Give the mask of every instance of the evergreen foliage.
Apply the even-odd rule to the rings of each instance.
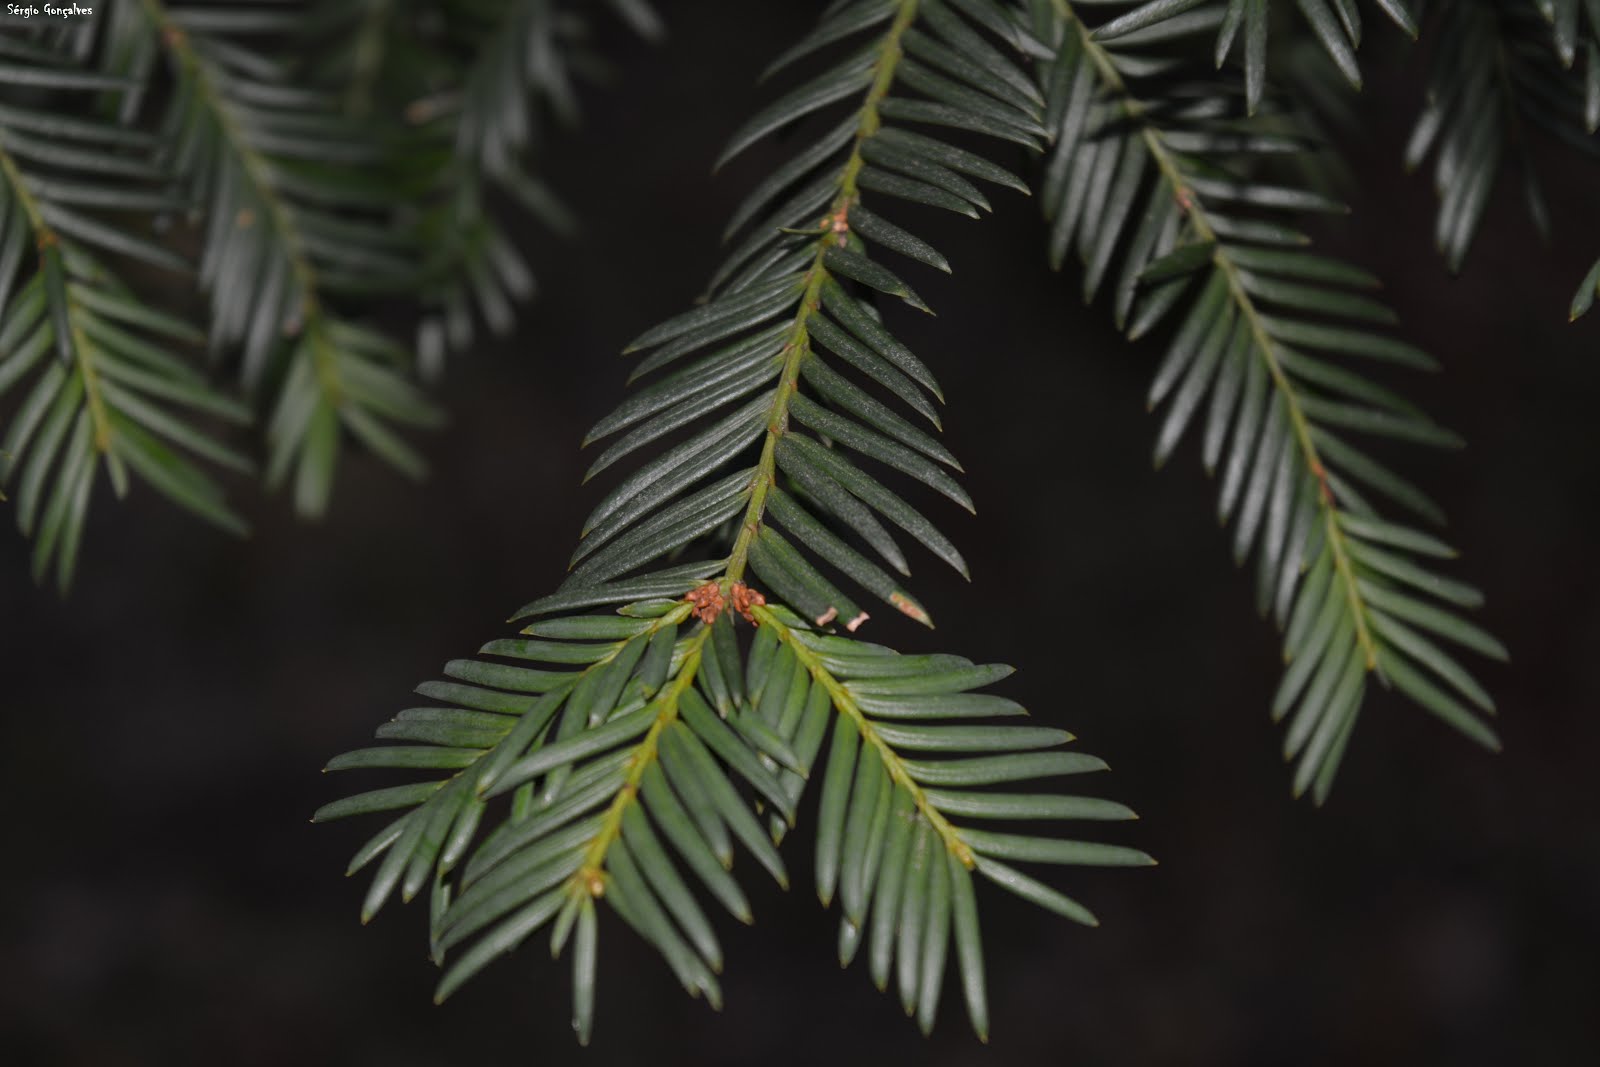
[[[1492,187],[1508,158],[1520,174],[1526,208],[1541,234],[1548,239],[1549,212],[1530,157],[1530,134],[1537,130],[1588,156],[1597,152],[1593,135],[1600,122],[1600,52],[1592,39],[1587,42],[1583,77],[1574,70],[1578,3],[1543,0],[1480,0],[1442,5],[1436,17],[1435,39],[1429,67],[1429,100],[1416,123],[1404,157],[1408,167],[1418,167],[1431,153],[1434,189],[1440,200],[1434,237],[1451,270],[1459,269],[1486,207]],[[1600,10],[1591,5],[1589,27]]]
[[[1428,166],[1439,201],[1435,238],[1449,270],[1461,267],[1502,171],[1515,168],[1536,226],[1549,229],[1530,146],[1593,155],[1600,118],[1600,7],[1591,0],[1376,0],[1400,36],[1366,52],[1356,0],[1194,0],[838,0],[766,69],[773,86],[717,162],[782,133],[788,157],[750,189],[725,228],[726,254],[697,305],[633,339],[631,393],[586,436],[608,489],[588,516],[561,586],[515,613],[520,629],[452,662],[365,746],[335,758],[327,769],[413,772],[324,805],[316,820],[387,813],[348,869],[372,871],[361,915],[426,894],[439,1000],[536,933],[571,959],[574,1027],[586,1043],[595,1024],[598,938],[611,912],[654,947],[688,993],[719,1005],[723,955],[710,902],[749,923],[746,867],[788,884],[783,847],[812,854],[818,899],[839,909],[839,962],[864,954],[869,977],[930,1031],[952,973],[977,1035],[990,1029],[976,883],[987,882],[1080,924],[1096,919],[1035,867],[1150,865],[1105,824],[1134,818],[1119,802],[1056,789],[1106,766],[990,688],[1011,672],[951,654],[905,654],[857,635],[933,619],[909,577],[925,554],[965,576],[968,565],[937,519],[950,504],[971,511],[958,461],[940,441],[939,353],[913,354],[896,331],[953,268],[936,247],[940,214],[979,218],[1020,193],[1037,201],[1048,260],[1132,340],[1159,334],[1164,350],[1150,389],[1159,466],[1193,427],[1237,564],[1253,560],[1257,606],[1281,630],[1285,667],[1273,704],[1295,793],[1326,800],[1373,680],[1492,750],[1494,702],[1456,650],[1502,660],[1506,649],[1468,617],[1482,596],[1444,571],[1438,504],[1390,465],[1392,443],[1454,449],[1462,441],[1390,384],[1390,372],[1437,372],[1361,267],[1313,250],[1304,216],[1340,216],[1339,162],[1322,132],[1370,64],[1416,40],[1427,83],[1403,162]],[[100,470],[120,497],[141,482],[218,526],[242,531],[216,471],[261,472],[310,518],[330,507],[342,449],[354,443],[414,477],[426,469],[414,432],[443,418],[424,387],[486,331],[505,334],[536,286],[526,253],[507,237],[507,210],[526,212],[557,236],[577,224],[538,175],[551,125],[577,122],[580,87],[605,69],[587,29],[607,17],[654,41],[665,23],[643,0],[261,0],[223,5],[117,0],[102,19],[5,23],[0,51],[0,476],[40,574],[68,587]],[[1571,302],[1576,319],[1600,292],[1599,262]],[[1062,837],[1039,824],[1096,823]],[[260,426],[260,464],[243,428]],[[814,826],[800,811],[814,785]]]
[[[1190,424],[1200,424],[1206,470],[1221,475],[1218,517],[1233,522],[1235,561],[1255,555],[1258,608],[1284,630],[1285,675],[1273,703],[1273,718],[1287,721],[1284,758],[1296,760],[1293,789],[1325,799],[1361,708],[1367,677],[1373,673],[1481,744],[1499,747],[1481,716],[1495,709],[1488,694],[1435,639],[1503,659],[1504,648],[1458,613],[1482,600],[1477,591],[1437,574],[1432,561],[1455,554],[1432,534],[1382,517],[1373,501],[1383,498],[1426,522],[1442,522],[1442,512],[1424,493],[1349,440],[1352,433],[1447,448],[1461,442],[1405,399],[1361,374],[1361,360],[1434,371],[1435,360],[1392,335],[1395,314],[1371,296],[1379,280],[1352,265],[1312,253],[1292,222],[1294,213],[1343,213],[1343,206],[1318,192],[1272,180],[1274,159],[1308,151],[1291,124],[1267,125],[1268,112],[1244,129],[1233,98],[1182,62],[1146,60],[1147,35],[1104,35],[1080,22],[1070,3],[1060,0],[1041,15],[1057,56],[1048,76],[1054,138],[1040,185],[1056,265],[1073,249],[1083,266],[1086,299],[1104,286],[1120,253],[1111,301],[1118,324],[1136,339],[1170,318],[1179,320],[1149,392],[1150,406],[1167,405],[1154,452],[1157,465],[1165,462]]]
[[[503,204],[509,200],[560,230],[570,222],[529,166],[551,117],[574,120],[577,79],[596,65],[584,46],[583,12],[544,0],[499,4],[356,0],[311,5],[263,1],[223,5],[117,0],[97,18],[6,17],[0,62],[0,395],[15,388],[24,398],[7,424],[0,483],[16,477],[18,525],[35,540],[35,569],[69,585],[96,474],[103,466],[118,497],[138,478],[198,515],[233,531],[244,529],[207,465],[249,474],[255,469],[236,428],[260,423],[268,487],[290,485],[296,511],[311,518],[325,512],[347,436],[411,477],[425,473],[425,461],[403,431],[437,424],[441,416],[415,382],[438,373],[444,351],[472,345],[476,318],[504,334],[535,283],[525,258],[504,235]],[[374,323],[375,315],[410,297],[419,331],[413,347]],[[136,267],[168,272],[206,295],[204,309],[167,296],[176,283],[130,273]],[[659,29],[651,12],[620,0],[616,6],[644,33]]]
[[[938,381],[861,294],[880,293],[923,312],[928,306],[886,261],[889,253],[949,272],[935,248],[889,218],[899,200],[975,217],[991,207],[975,180],[1025,190],[1023,179],[944,138],[952,127],[1036,150],[1044,145],[1044,93],[1002,49],[1028,37],[997,8],[981,1],[845,3],[767,71],[820,65],[737,130],[719,163],[781,128],[848,100],[848,110],[750,193],[727,230],[733,245],[705,302],[634,339],[643,385],[589,433],[589,441],[614,439],[588,470],[591,477],[648,445],[657,454],[619,482],[591,513],[562,589],[519,610],[526,637],[496,640],[418,692],[457,706],[404,711],[378,735],[438,747],[386,746],[340,756],[330,767],[396,764],[455,771],[444,779],[359,794],[321,809],[319,820],[380,809],[407,809],[356,856],[352,870],[383,856],[363,910],[368,917],[398,888],[407,899],[432,882],[433,947],[437,956],[477,936],[440,980],[439,997],[548,923],[553,953],[572,945],[575,1029],[585,1042],[592,1026],[600,902],[658,948],[687,990],[717,1005],[721,952],[702,907],[660,841],[664,835],[705,891],[746,922],[749,905],[729,874],[735,840],[780,883],[788,878],[777,850],[813,772],[822,780],[814,842],[818,898],[840,903],[839,961],[847,965],[865,941],[873,980],[884,989],[893,975],[902,1004],[926,1032],[934,1023],[952,944],[972,1027],[986,1037],[988,1014],[972,872],[1075,921],[1095,922],[1087,908],[1010,864],[1145,865],[1150,858],[1126,846],[982,829],[967,820],[1122,820],[1133,813],[1100,798],[978,789],[1102,768],[1100,760],[1054,749],[1072,739],[1061,729],[984,722],[1023,711],[1007,699],[972,692],[1011,673],[951,655],[911,656],[826,631],[854,632],[870,617],[853,596],[855,588],[928,625],[929,614],[903,585],[910,565],[892,526],[965,575],[961,554],[919,509],[879,479],[892,470],[970,510],[954,457],[913,420],[937,426]],[[504,659],[588,666],[564,671],[508,665]],[[843,58],[821,64],[813,53],[844,41]],[[484,803],[507,793],[484,834]],[[615,616],[560,613],[620,604]],[[756,629],[741,642],[737,619]]]

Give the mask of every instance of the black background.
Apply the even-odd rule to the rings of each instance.
[[[307,815],[342,787],[317,772],[328,755],[357,745],[442,663],[499,634],[508,609],[554,587],[594,489],[578,490],[580,435],[620,395],[623,342],[697,296],[732,202],[781,156],[770,145],[708,181],[709,160],[755,103],[754,72],[807,26],[810,5],[669,5],[672,40],[653,48],[607,32],[617,84],[589,95],[583,131],[558,138],[544,167],[585,223],[575,243],[529,234],[544,289],[517,336],[454,362],[441,393],[455,421],[425,443],[436,469],[420,489],[362,456],[344,466],[329,520],[310,527],[238,484],[254,537],[228,541],[139,492],[129,504],[97,503],[77,591],[65,602],[27,582],[25,543],[0,534],[0,915],[0,1055],[15,1063],[283,1063],[1573,1064],[1593,1062],[1600,1045],[1600,805],[1594,800],[1600,636],[1594,530],[1600,515],[1600,317],[1568,327],[1565,301],[1600,244],[1592,168],[1550,152],[1544,171],[1557,222],[1553,247],[1541,247],[1505,181],[1462,276],[1449,278],[1431,246],[1432,196],[1425,177],[1403,175],[1398,156],[1420,96],[1420,62],[1376,16],[1362,60],[1372,76],[1359,105],[1367,128],[1346,146],[1362,183],[1351,222],[1319,231],[1329,247],[1379,272],[1411,338],[1442,357],[1447,373],[1398,383],[1471,443],[1463,453],[1404,453],[1402,466],[1447,505],[1461,576],[1490,593],[1482,621],[1513,648],[1511,666],[1475,664],[1500,701],[1505,753],[1490,757],[1414,707],[1374,690],[1327,808],[1293,802],[1266,709],[1276,674],[1275,632],[1254,616],[1247,576],[1234,570],[1193,445],[1153,474],[1144,394],[1159,344],[1122,344],[1102,307],[1082,308],[1076,276],[1046,271],[1035,205],[1007,193],[984,224],[932,220],[925,228],[956,265],[956,278],[910,275],[940,318],[888,312],[946,386],[948,443],[965,462],[980,518],[931,506],[974,565],[972,586],[923,565],[918,586],[941,624],[932,638],[880,618],[879,639],[1018,664],[1009,692],[1114,766],[1094,785],[1144,816],[1110,835],[1159,856],[1155,870],[1064,871],[1058,881],[1103,919],[1088,931],[982,889],[995,1037],[987,1049],[970,1038],[952,988],[938,1032],[926,1043],[857,967],[838,973],[833,918],[814,903],[804,848],[788,849],[797,889],[756,888],[757,926],[725,925],[725,1011],[685,999],[660,961],[617,922],[604,925],[597,1039],[581,1054],[568,1031],[567,969],[534,944],[436,1009],[419,908],[389,907],[369,930],[355,922],[362,887],[339,874],[371,826],[308,826]]]

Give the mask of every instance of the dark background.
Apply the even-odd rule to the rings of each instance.
[[[833,918],[814,904],[805,849],[789,848],[796,890],[757,889],[755,928],[725,924],[725,1011],[687,1000],[654,954],[615,921],[605,924],[597,1039],[585,1055],[571,1042],[566,963],[551,965],[536,942],[436,1009],[419,908],[390,907],[369,930],[355,922],[362,888],[339,874],[371,826],[309,827],[306,816],[341,788],[317,769],[405,703],[410,686],[495,635],[509,609],[553,587],[595,490],[578,490],[581,432],[619,397],[623,342],[697,295],[731,204],[778,157],[769,146],[711,182],[706,170],[722,139],[754,107],[754,72],[808,24],[807,7],[669,4],[672,41],[654,49],[612,33],[617,85],[591,94],[583,132],[558,140],[546,169],[586,224],[575,244],[531,236],[544,290],[517,337],[455,362],[442,391],[455,422],[426,443],[436,471],[420,489],[361,456],[348,460],[324,524],[296,524],[283,501],[236,490],[257,531],[247,543],[221,538],[142,493],[125,505],[98,501],[77,591],[65,602],[27,582],[25,545],[8,527],[0,539],[0,826],[0,1055],[14,1063],[310,1063],[1565,1064],[1594,1062],[1600,1046],[1600,806],[1594,797],[1600,638],[1594,529],[1600,516],[1600,317],[1568,327],[1565,303],[1600,241],[1592,168],[1552,153],[1544,172],[1557,223],[1554,247],[1541,247],[1505,182],[1461,277],[1449,278],[1431,247],[1432,192],[1397,162],[1420,92],[1420,66],[1381,24],[1365,50],[1364,130],[1347,145],[1362,186],[1351,223],[1321,232],[1330,247],[1380,272],[1412,338],[1443,358],[1445,375],[1399,383],[1471,442],[1460,454],[1406,453],[1402,465],[1450,510],[1461,575],[1489,592],[1483,622],[1513,648],[1511,666],[1473,664],[1501,702],[1504,755],[1487,756],[1414,707],[1374,691],[1328,807],[1292,802],[1268,708],[1277,647],[1213,520],[1214,496],[1192,446],[1153,474],[1144,393],[1159,346],[1122,344],[1102,307],[1082,308],[1075,278],[1046,271],[1035,205],[1001,193],[992,221],[931,224],[958,277],[911,276],[940,318],[891,311],[897,330],[935,367],[950,399],[946,427],[982,517],[935,510],[974,565],[971,587],[924,565],[919,587],[942,624],[934,640],[884,619],[879,639],[1019,664],[1009,691],[1115,768],[1094,784],[1144,815],[1111,835],[1159,856],[1156,870],[1062,871],[1058,881],[1103,918],[1089,931],[982,888],[995,1036],[987,1050],[970,1038],[952,985],[936,1037],[926,1043],[856,967],[837,972]]]

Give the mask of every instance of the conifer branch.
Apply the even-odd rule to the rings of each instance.
[[[74,119],[27,107],[0,104],[0,396],[26,382],[26,392],[0,440],[0,487],[19,474],[15,516],[22,533],[34,539],[33,573],[41,581],[53,564],[56,583],[64,592],[72,582],[96,476],[103,468],[118,497],[126,496],[135,476],[181,506],[225,529],[243,533],[243,522],[224,504],[220,487],[184,453],[246,473],[251,463],[190,420],[248,421],[248,411],[215,393],[171,348],[187,349],[200,338],[192,326],[143,304],[95,255],[101,252],[169,271],[186,269],[182,259],[147,237],[140,225],[149,213],[180,206],[152,152],[159,142],[102,121]],[[0,73],[0,87],[42,95],[32,105],[85,97],[112,100],[130,89],[126,82],[75,67],[42,45]]]
[[[1439,199],[1434,238],[1450,270],[1459,271],[1486,210],[1493,187],[1508,163],[1520,174],[1526,209],[1542,239],[1549,240],[1549,210],[1533,164],[1530,139],[1535,132],[1547,134],[1581,155],[1595,157],[1600,146],[1593,135],[1600,118],[1600,68],[1589,61],[1585,80],[1571,69],[1575,45],[1577,4],[1561,0],[1560,8],[1571,9],[1571,22],[1563,15],[1555,38],[1543,9],[1551,11],[1551,0],[1478,0],[1440,5],[1430,29],[1432,49],[1428,70],[1428,99],[1415,124],[1404,157],[1409,170],[1420,166],[1430,157],[1434,190]]]
[[[863,548],[904,574],[907,560],[883,523],[898,526],[963,573],[966,566],[950,541],[900,495],[844,454],[847,448],[969,507],[946,449],[852,379],[858,373],[934,424],[935,379],[851,287],[880,292],[926,311],[920,296],[867,252],[871,243],[948,270],[931,246],[866,205],[899,198],[975,216],[990,205],[968,176],[1020,188],[1022,181],[980,156],[904,127],[911,122],[967,129],[1038,147],[1043,96],[1001,48],[1029,39],[1003,8],[985,0],[860,0],[832,8],[815,34],[778,61],[781,67],[835,41],[871,32],[871,40],[762,111],[734,136],[724,161],[769,132],[849,99],[851,115],[756,189],[731,228],[748,230],[717,274],[711,301],[636,338],[642,376],[693,360],[654,379],[591,431],[590,441],[627,432],[596,460],[591,475],[648,446],[656,452],[594,508],[562,589],[518,610],[531,638],[485,645],[488,656],[593,663],[579,676],[459,660],[446,672],[473,685],[431,683],[420,691],[463,706],[403,713],[387,735],[447,745],[476,796],[514,795],[509,818],[484,838],[455,885],[437,847],[460,818],[450,784],[364,794],[323,808],[320,819],[391,806],[411,808],[357,856],[362,864],[388,851],[367,900],[381,904],[405,869],[404,896],[436,872],[435,947],[443,951],[481,935],[444,977],[440,995],[547,923],[557,952],[574,937],[574,1025],[586,1041],[594,1013],[594,952],[602,900],[659,949],[688,992],[718,1003],[721,953],[708,922],[655,835],[665,834],[708,891],[742,919],[749,906],[725,873],[735,838],[781,883],[787,878],[774,844],[788,835],[802,791],[823,767],[816,845],[819,898],[841,904],[840,962],[867,944],[873,980],[886,988],[892,967],[903,1006],[926,1031],[933,1026],[952,942],[973,1027],[986,1036],[988,1017],[972,871],[1063,916],[1093,924],[1090,912],[1009,862],[1144,866],[1150,858],[1132,848],[964,827],[959,819],[1129,819],[1128,808],[1092,798],[982,792],[985,785],[1103,769],[1093,757],[1047,751],[1072,740],[1063,730],[987,723],[1022,711],[1012,701],[973,692],[1011,673],[953,656],[906,656],[827,631],[855,632],[869,617],[822,567],[836,570],[920,622],[929,616]],[[391,761],[381,747],[334,761],[339,767]],[[456,724],[447,734],[416,732],[423,720]],[[606,639],[610,646],[557,646],[568,638]],[[614,604],[621,615],[564,615]],[[906,751],[962,758],[911,759]]]
[[[1353,356],[1433,370],[1431,358],[1377,330],[1396,321],[1389,310],[1360,292],[1377,281],[1356,268],[1300,251],[1309,240],[1263,213],[1345,210],[1321,195],[1258,177],[1274,159],[1305,151],[1293,137],[1233,112],[1225,95],[1182,67],[1160,66],[1135,79],[1140,42],[1105,40],[1079,19],[1070,0],[1052,0],[1055,24],[1040,27],[1061,49],[1046,78],[1057,136],[1043,176],[1041,198],[1052,221],[1051,252],[1057,266],[1074,245],[1085,266],[1085,294],[1092,297],[1121,256],[1113,310],[1132,338],[1143,335],[1194,294],[1150,391],[1151,406],[1170,400],[1154,458],[1162,464],[1209,395],[1203,456],[1210,471],[1226,456],[1218,515],[1235,519],[1234,558],[1258,557],[1258,605],[1284,628],[1287,671],[1273,703],[1274,718],[1288,718],[1284,757],[1298,760],[1293,789],[1325,800],[1362,704],[1367,675],[1376,675],[1484,746],[1499,744],[1478,713],[1493,713],[1492,700],[1458,663],[1412,625],[1496,658],[1506,654],[1497,641],[1419,594],[1459,607],[1477,607],[1477,592],[1434,573],[1407,556],[1448,557],[1454,553],[1431,535],[1383,520],[1363,494],[1370,488],[1433,520],[1439,511],[1420,491],[1344,441],[1346,429],[1448,448],[1460,440],[1393,393],[1341,363]],[[1466,699],[1466,705],[1427,676],[1429,671]]]

